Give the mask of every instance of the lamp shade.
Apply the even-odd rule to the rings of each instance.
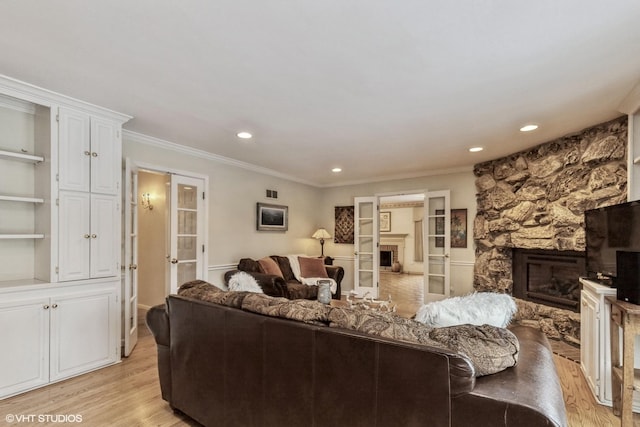
[[[316,230],[312,236],[312,238],[319,239],[329,239],[332,237],[331,236],[324,228],[320,228]]]

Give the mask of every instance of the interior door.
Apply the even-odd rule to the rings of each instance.
[[[379,253],[379,205],[377,196],[369,197],[356,197],[354,200],[355,207],[354,212],[354,256],[354,289],[358,294],[362,298],[365,294],[369,297],[378,298],[379,281],[378,277],[379,271],[378,267]]]
[[[450,190],[427,192],[425,199],[425,212],[424,225],[425,233],[424,240],[425,244],[424,281],[424,294],[425,302],[429,302],[444,299],[450,297]]]
[[[138,321],[137,314],[138,292],[138,264],[137,260],[138,248],[138,212],[137,208],[138,168],[127,158],[125,164],[125,183],[124,212],[124,239],[125,245],[123,265],[124,266],[122,302],[123,306],[123,318],[124,340],[123,355],[126,357],[130,355],[138,340]]]
[[[170,293],[176,294],[179,286],[186,282],[197,279],[207,280],[204,273],[204,256],[205,250],[203,238],[204,234],[204,180],[202,179],[171,174],[170,226],[170,254],[166,257],[169,262]]]

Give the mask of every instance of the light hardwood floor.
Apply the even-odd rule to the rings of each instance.
[[[4,400],[0,401],[0,420],[4,420],[9,415],[82,415],[82,423],[62,424],[58,422],[10,423],[0,421],[0,425],[26,426],[30,425],[45,426],[77,425],[90,426],[198,426],[195,422],[173,412],[165,401],[161,400],[157,371],[155,342],[145,326],[141,325],[139,342],[132,355],[119,364]],[[578,364],[561,356],[554,356],[561,381],[570,427],[581,427],[620,426],[620,421],[609,408],[596,403],[587,386]],[[394,295],[415,295],[415,291],[401,289]],[[402,301],[403,310],[407,309],[416,302]],[[640,425],[640,416],[635,414],[634,425]],[[393,296],[394,301],[401,303],[399,296]]]

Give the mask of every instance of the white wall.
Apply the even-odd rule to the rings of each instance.
[[[138,179],[138,190],[139,194],[149,193],[153,196],[151,202],[153,210],[146,209],[138,204],[138,305],[149,307],[163,303],[168,291],[166,258],[167,252],[167,225],[168,219],[167,202],[167,177],[163,175],[140,171]]]
[[[224,272],[234,268],[241,257],[259,258],[274,254],[303,253],[311,255],[319,254],[319,243],[310,236],[321,223],[321,212],[317,209],[320,204],[322,189],[276,177],[267,175],[225,163],[206,153],[183,149],[177,145],[126,132],[123,136],[123,157],[155,166],[159,169],[176,169],[209,176],[210,187],[207,192],[209,215],[208,249],[209,281],[217,285],[222,285]],[[287,232],[256,232],[256,202],[287,205],[289,209],[289,228]],[[278,190],[278,199],[266,199],[266,189]]]
[[[451,209],[467,209],[468,219],[467,248],[451,248],[451,287],[453,295],[463,295],[473,291],[473,267],[475,260],[472,229],[474,216],[476,211],[475,184],[475,178],[471,169],[467,172],[462,172],[433,176],[336,187],[324,189],[320,209],[324,221],[323,225],[333,236],[335,227],[335,218],[334,207],[352,205],[355,196],[371,196],[377,194],[423,190],[433,191],[450,189],[451,193]],[[342,288],[343,292],[353,289],[353,261],[354,246],[350,244],[335,244],[332,239],[325,242],[325,254],[335,258],[334,264],[342,266],[345,270],[345,277]]]

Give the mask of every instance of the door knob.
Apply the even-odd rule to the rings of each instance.
[[[137,264],[131,264],[129,267],[130,270],[136,270],[137,268]]]
[[[169,261],[173,264],[177,264],[178,262],[179,261],[175,258],[173,258]]]

